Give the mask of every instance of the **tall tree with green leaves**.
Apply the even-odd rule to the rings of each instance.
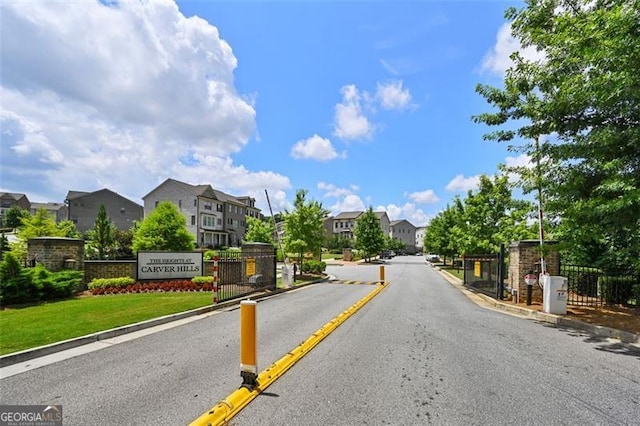
[[[60,226],[46,209],[40,208],[33,214],[22,218],[22,224],[18,230],[18,237],[26,243],[27,240],[31,238],[42,237],[66,237],[69,231],[67,224]]]
[[[32,215],[27,215],[21,219],[21,225],[18,229],[17,235],[18,241],[14,243],[10,244],[11,251],[16,258],[23,262],[27,257],[27,243],[29,239],[39,237],[61,237],[78,238],[79,234],[76,229],[74,223],[68,220],[57,223],[51,213],[44,208],[40,208]]]
[[[257,218],[251,217],[247,217],[247,224],[248,228],[247,232],[245,236],[245,241],[250,242],[260,242],[267,243],[275,245],[274,239],[273,237],[274,233],[274,229],[272,224],[268,221]]]
[[[22,224],[22,219],[29,216],[29,212],[27,210],[23,209],[18,206],[14,205],[5,211],[2,220],[2,227],[10,228],[14,229],[19,228]]]
[[[308,191],[303,189],[297,190],[293,212],[285,211],[284,215],[285,225],[285,234],[284,243],[286,252],[295,253],[298,255],[298,262],[301,264],[305,252],[311,252],[312,254],[319,255],[324,237],[324,219],[329,212],[323,208],[320,202],[306,199]]]
[[[135,257],[132,248],[134,232],[137,222],[135,222],[134,227],[128,230],[121,230],[117,228],[114,228],[113,236],[114,240],[114,246],[113,255],[115,259],[132,259]]]
[[[174,204],[168,201],[161,201],[157,206],[149,215],[145,217],[135,231],[133,239],[133,251],[137,252],[141,250],[187,251],[195,249],[195,241],[193,235],[188,231],[185,217]]]
[[[105,259],[114,250],[115,242],[114,238],[115,230],[114,224],[108,216],[104,205],[100,205],[97,217],[93,228],[89,233],[90,244],[97,252],[98,259]]]
[[[635,263],[640,270],[640,71],[640,0],[527,0],[524,9],[507,9],[506,16],[511,22],[512,34],[524,47],[533,47],[545,55],[541,60],[528,60],[518,53],[513,55],[514,63],[505,74],[503,89],[479,84],[477,90],[496,110],[473,117],[474,121],[501,128],[487,135],[487,139],[511,142],[510,149],[527,154],[542,166],[533,173],[528,169],[520,169],[524,190],[529,191],[542,187],[546,212],[559,217],[560,233],[580,260],[598,265]]]
[[[430,221],[425,230],[424,245],[426,251],[434,254],[438,254],[442,257],[445,265],[448,257],[452,259],[461,253],[461,249],[457,246],[457,241],[452,235],[452,231],[461,217],[461,209],[463,205],[459,197],[457,195],[454,199],[454,205],[448,205],[444,210],[440,212]]]
[[[492,178],[481,174],[478,189],[474,191],[469,191],[467,197],[460,201],[464,206],[457,208],[459,215],[451,232],[453,237],[457,239],[456,244],[461,254],[477,254],[494,253],[498,251],[501,245],[517,240],[536,237],[535,231],[529,221],[533,207],[530,202],[512,198],[511,186],[506,175],[497,175]]]
[[[355,247],[363,252],[366,263],[371,261],[372,256],[377,255],[385,247],[385,236],[380,223],[371,206],[365,212],[358,217],[354,231],[355,243]]]

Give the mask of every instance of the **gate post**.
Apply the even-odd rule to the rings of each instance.
[[[496,296],[498,300],[503,300],[504,296],[504,263],[505,249],[504,244],[500,244],[500,249],[498,259],[498,277],[497,294]]]

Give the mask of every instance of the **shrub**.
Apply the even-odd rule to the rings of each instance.
[[[104,278],[94,279],[87,285],[90,290],[101,288],[105,289],[111,287],[117,287],[115,288],[123,287],[127,287],[127,286],[135,283],[134,279],[130,277],[119,277],[115,278]]]
[[[50,300],[71,297],[80,286],[83,280],[83,272],[74,270],[64,270],[62,271],[50,273],[46,280],[43,283],[43,300]]]
[[[36,300],[38,300],[40,295],[36,288],[32,284],[31,278],[28,273],[28,270],[22,270],[19,275],[8,279],[3,279],[0,284],[0,302],[3,305],[24,303]]]
[[[9,252],[4,254],[2,261],[0,264],[0,281],[4,281],[9,279],[18,277],[22,269],[20,263],[12,253]]]
[[[213,283],[213,276],[196,276],[191,279],[192,282],[198,284],[203,285],[201,284]]]
[[[599,274],[597,271],[583,271],[575,273],[575,285],[574,290],[577,294],[586,296],[593,297],[597,296],[598,292],[598,288]]]
[[[301,271],[304,273],[321,274],[326,268],[326,264],[324,261],[312,260],[307,260],[302,263]]]
[[[598,281],[598,285],[606,302],[613,304],[626,304],[632,296],[632,280],[630,276],[602,276]]]

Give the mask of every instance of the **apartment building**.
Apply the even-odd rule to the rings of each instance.
[[[402,241],[405,245],[407,253],[411,254],[415,254],[416,250],[416,227],[408,221],[403,219],[404,220],[396,220],[390,222],[390,230],[389,237]]]
[[[21,193],[0,192],[0,224],[4,225],[4,216],[6,211],[13,207],[17,207],[27,211],[29,211],[31,207],[31,203],[26,195]]]
[[[176,205],[186,218],[187,228],[193,235],[197,246],[215,248],[227,246],[239,246],[246,233],[246,216],[261,218],[262,214],[259,209],[255,207],[255,199],[246,196],[236,197],[212,188],[210,184],[194,185],[172,179],[167,179],[143,197],[144,207],[144,216],[150,214],[161,201],[169,201]]]
[[[74,191],[72,190],[68,192],[65,200],[67,211],[68,219],[74,222],[77,230],[82,234],[94,228],[96,219],[101,205],[105,207],[106,213],[116,228],[125,231],[131,229],[135,221],[141,221],[143,217],[143,207],[138,204],[115,192],[105,188],[92,192]]]
[[[342,212],[335,216],[326,218],[325,221],[325,231],[328,237],[332,235],[338,235],[350,238],[354,237],[353,233],[358,219],[364,212],[362,211],[352,211],[350,212]],[[390,229],[390,221],[386,212],[382,211],[380,212],[374,212],[374,214],[379,221],[384,235],[389,235]]]

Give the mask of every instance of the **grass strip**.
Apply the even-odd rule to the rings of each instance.
[[[212,301],[212,292],[185,292],[183,293],[157,293],[123,294],[103,296],[91,296],[16,308],[6,308],[0,311],[0,355],[16,352],[89,334],[193,309],[209,305]]]

